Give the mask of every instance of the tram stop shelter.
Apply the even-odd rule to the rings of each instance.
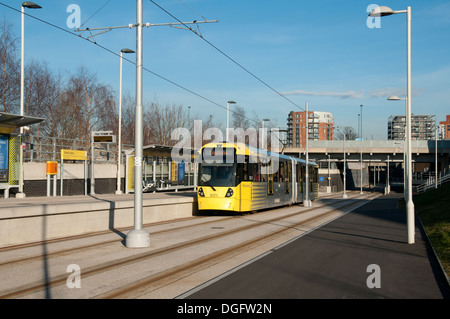
[[[36,117],[25,116],[0,112],[0,190],[4,190],[4,197],[8,198],[10,189],[19,187],[20,174],[23,172],[20,166],[20,149],[21,143],[20,128],[23,127],[25,128],[30,125],[42,122],[45,119]]]
[[[182,160],[172,157],[172,152],[175,147],[169,146],[151,144],[143,147],[143,177],[142,186],[144,192],[149,192],[185,189],[195,189],[197,186],[197,178],[198,166],[194,159],[198,151],[191,149],[182,149],[190,153],[182,157],[189,157],[189,160]],[[125,151],[126,158],[125,167],[125,193],[130,193],[134,192],[134,170],[135,164],[134,153],[134,149]]]

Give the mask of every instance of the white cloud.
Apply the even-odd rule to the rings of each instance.
[[[322,91],[318,92],[301,90],[293,90],[295,91],[282,92],[283,95],[297,95],[318,96],[323,96],[336,97],[344,99],[351,98],[361,98],[365,95],[363,91],[352,91],[344,92],[326,91]]]

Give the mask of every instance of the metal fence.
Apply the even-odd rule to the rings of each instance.
[[[87,151],[87,154],[90,154],[91,144],[91,140],[72,139],[55,137],[41,136],[28,134],[23,136],[22,143],[24,150],[24,162],[36,162],[59,161],[61,156],[61,150],[63,149]],[[94,159],[96,163],[104,163],[117,164],[118,160],[118,143],[94,143]],[[122,144],[122,151],[135,147],[132,145]],[[124,158],[122,158],[122,163],[124,163]]]

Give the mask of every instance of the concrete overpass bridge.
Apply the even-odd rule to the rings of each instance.
[[[386,183],[387,176],[389,171],[390,184],[396,184],[403,185],[404,149],[404,141],[399,140],[372,140],[366,141],[344,140],[335,140],[331,141],[309,141],[309,158],[319,163],[319,182],[322,187],[330,186],[336,191],[343,190],[344,152],[346,165],[346,189],[360,188],[362,174],[362,184],[364,188]],[[449,172],[450,140],[437,140],[437,149],[435,140],[413,140],[411,145],[412,151],[412,158],[413,184],[419,184],[430,175],[435,176],[435,166],[437,157],[437,176]],[[305,158],[306,148],[288,147],[283,150],[283,154]]]

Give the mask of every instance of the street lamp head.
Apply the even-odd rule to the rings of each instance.
[[[263,119],[263,121],[270,121],[270,119]]]
[[[127,48],[125,48],[121,50],[121,52],[126,53],[134,53],[136,52],[132,50]]]
[[[379,6],[371,11],[369,14],[369,16],[374,17],[388,16],[389,15],[395,14],[395,11],[390,8],[386,6]]]
[[[27,1],[22,3],[22,7],[33,9],[38,9],[42,8],[42,7],[30,1]]]
[[[232,104],[236,104],[236,102],[231,100],[230,100],[226,103]]]
[[[404,100],[407,98],[399,98],[398,96],[392,95],[394,96],[390,96],[386,99],[392,101]]]

